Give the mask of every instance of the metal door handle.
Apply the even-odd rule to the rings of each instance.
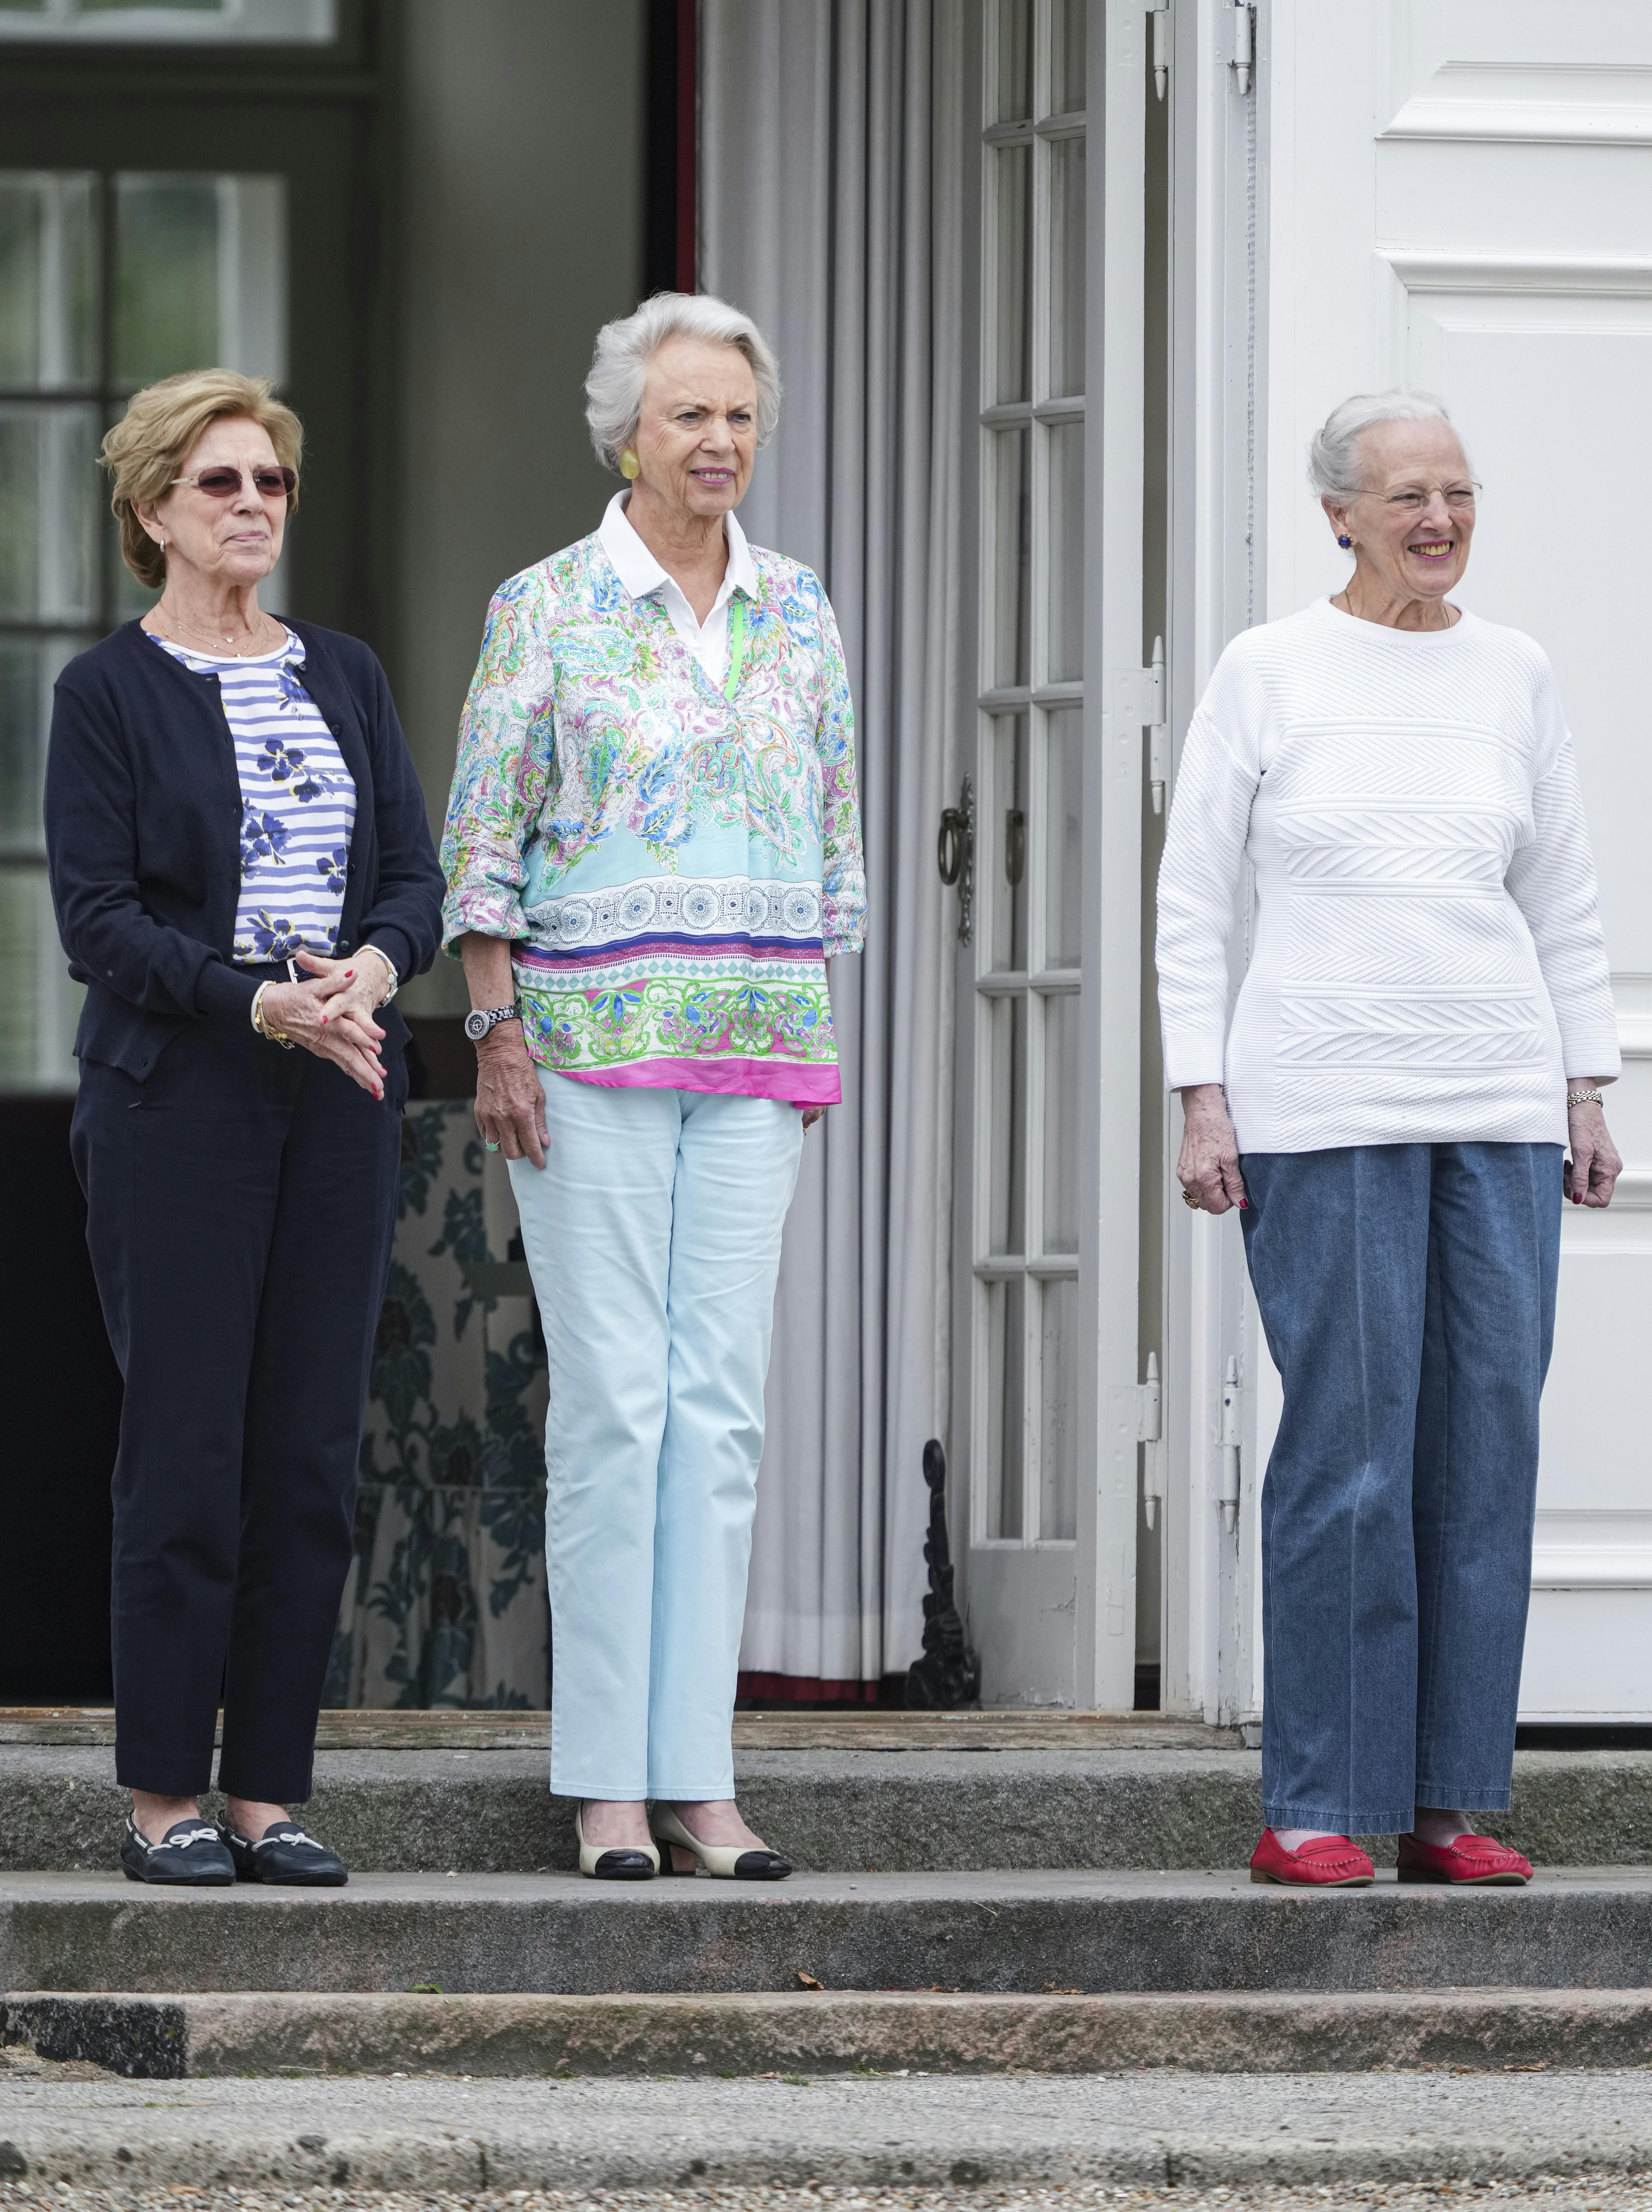
[[[1026,814],[1023,809],[1012,808],[1006,811],[1005,836],[1005,866],[1006,880],[1011,887],[1018,886],[1024,878],[1026,862]]]
[[[975,805],[973,779],[966,775],[963,780],[958,805],[942,811],[936,853],[941,882],[949,888],[957,886],[959,892],[958,941],[968,945],[973,938],[974,860]]]
[[[958,807],[948,807],[942,811],[938,842],[938,866],[942,883],[949,888],[956,884],[963,873],[966,854],[967,832],[964,815]]]

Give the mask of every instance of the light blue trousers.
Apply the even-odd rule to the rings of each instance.
[[[541,1072],[550,1141],[545,1169],[513,1161],[511,1175],[542,1317],[549,1358],[547,1567],[552,1625],[552,1793],[609,1800],[730,1798],[733,1793],[732,1727],[781,1234],[799,1166],[803,1115],[787,1102],[681,1091],[598,1085]]]

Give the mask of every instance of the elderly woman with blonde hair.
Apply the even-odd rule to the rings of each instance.
[[[586,392],[598,456],[625,480],[593,534],[503,584],[495,599],[464,718],[444,846],[446,942],[464,957],[478,1058],[477,1121],[508,1160],[550,1354],[547,1549],[553,1644],[551,1790],[575,1797],[581,1871],[601,1879],[647,1879],[660,1869],[772,1880],[791,1870],[741,1820],[733,1797],[732,1723],[780,1236],[807,1125],[840,1096],[825,958],[859,949],[865,910],[849,692],[834,617],[817,578],[792,559],[749,545],[734,515],[779,408],[774,356],[750,318],[715,298],[662,294],[600,332]]]
[[[1336,594],[1236,638],[1223,655],[1188,731],[1159,882],[1158,967],[1168,1075],[1186,1114],[1178,1176],[1192,1207],[1241,1213],[1248,1264],[1284,1402],[1261,1499],[1265,1666],[1262,1833],[1252,1879],[1311,1887],[1369,1884],[1374,1869],[1357,1835],[1397,1833],[1401,1881],[1519,1885],[1533,1870],[1519,1852],[1474,1831],[1468,1810],[1508,1808],[1531,1565],[1541,1390],[1552,1344],[1561,1203],[1606,1206],[1621,1165],[1604,1122],[1600,1087],[1620,1068],[1612,996],[1576,760],[1550,665],[1536,641],[1453,605],[1478,523],[1478,485],[1443,404],[1403,390],[1347,400],[1313,440],[1310,482],[1353,573]],[[1227,943],[1248,869],[1258,913],[1249,968],[1230,1020]]]
[[[102,1306],[125,1387],[114,1495],[112,1621],[117,1778],[134,1792],[120,1861],[130,1879],[165,1884],[343,1883],[343,1863],[287,1816],[310,1792],[317,1712],[352,1546],[358,1445],[367,1370],[395,1219],[406,1028],[387,1001],[435,956],[441,889],[419,787],[381,667],[354,638],[266,612],[258,601],[297,502],[301,426],[265,380],[213,368],[175,376],[137,392],[103,444],[125,565],[159,597],[151,610],[70,662],[56,684],[45,812],[52,896],[71,974],[86,986],[71,1140]],[[202,1822],[222,1692],[223,1822]]]

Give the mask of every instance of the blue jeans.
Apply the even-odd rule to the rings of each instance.
[[[1539,1403],[1552,1349],[1562,1190],[1562,1147],[1551,1144],[1451,1142],[1248,1154],[1242,1161],[1250,1206],[1242,1216],[1247,1261],[1285,1401],[1261,1501],[1264,1636],[1263,1797],[1268,1825],[1357,1834],[1408,1831],[1416,1805],[1499,1810],[1508,1806],[1529,1583],[1539,1445]]]
[[[547,1571],[552,1620],[552,1792],[609,1800],[732,1798],[732,1727],[782,1227],[800,1163],[803,1118],[797,1106],[774,1099],[592,1084],[541,1071],[550,1143],[544,1169],[515,1160],[509,1168],[546,1337],[550,1389],[547,1429]]]

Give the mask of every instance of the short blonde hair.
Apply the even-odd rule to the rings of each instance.
[[[166,582],[165,552],[147,532],[136,511],[137,501],[155,501],[165,495],[185,459],[214,420],[245,416],[266,430],[281,465],[298,471],[302,446],[302,425],[295,412],[274,398],[271,381],[221,368],[178,373],[135,392],[123,417],[104,436],[100,457],[112,478],[111,506],[118,523],[122,556],[129,570],[147,587],[159,590]],[[286,501],[288,516],[297,508],[296,486]]]

